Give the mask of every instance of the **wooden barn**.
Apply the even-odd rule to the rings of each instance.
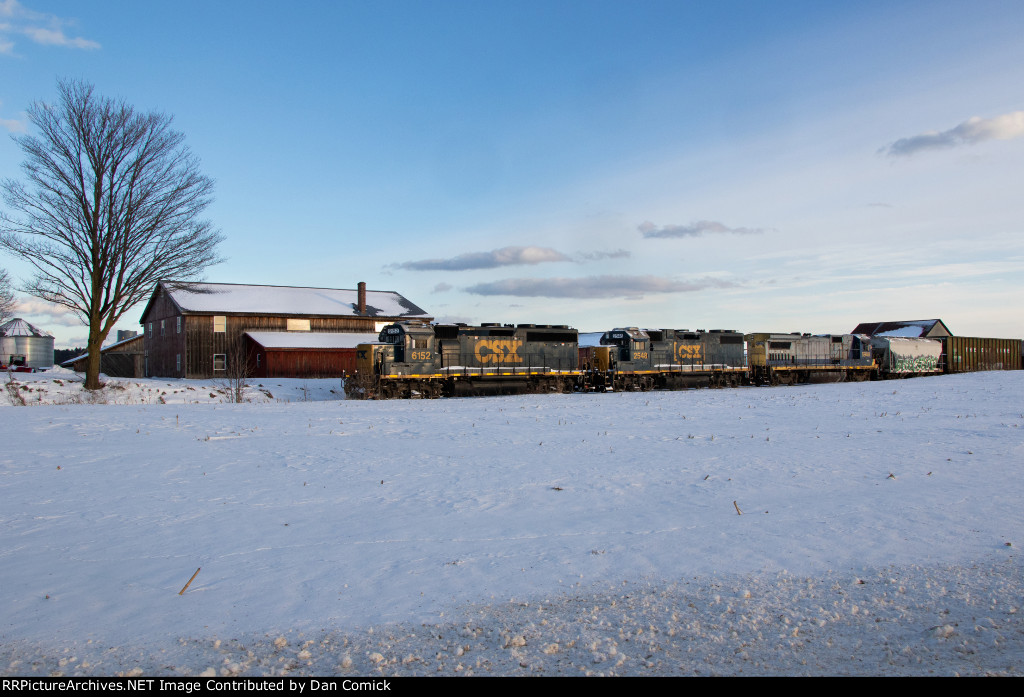
[[[352,290],[338,289],[162,281],[157,284],[141,318],[144,340],[144,369],[147,377],[230,378],[242,371],[283,371],[272,376],[309,377],[340,377],[347,366],[339,351],[347,349],[346,340],[311,335],[360,335],[363,342],[371,334],[374,341],[382,326],[403,319],[432,319],[423,310],[396,292],[367,290],[364,282]]]
[[[101,348],[101,357],[100,372],[110,377],[135,378],[144,377],[144,337],[134,332],[120,331],[116,342]],[[85,372],[87,368],[88,353],[84,353],[61,363],[63,367],[71,369],[77,372]]]
[[[272,332],[250,331],[245,333],[249,376],[258,378],[289,377],[334,377],[356,373],[356,347],[361,343],[371,343],[377,341],[378,333],[292,332]]]

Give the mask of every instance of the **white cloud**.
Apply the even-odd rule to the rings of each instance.
[[[27,124],[23,121],[15,119],[4,119],[0,118],[0,127],[12,133],[23,133],[27,132]]]
[[[605,259],[617,259],[628,258],[632,255],[628,250],[622,249],[611,251],[579,252],[576,257],[582,262],[595,261]]]
[[[33,298],[26,299],[19,298],[16,305],[15,314],[19,316],[31,317],[33,324],[37,324],[44,329],[49,325],[70,326],[81,327],[83,323],[78,315],[71,310],[64,307]]]
[[[100,44],[94,41],[78,37],[71,38],[66,36],[61,29],[50,29],[39,27],[29,27],[22,30],[22,33],[28,36],[37,43],[44,45],[53,45],[65,47],[87,49],[96,49],[100,48]]]
[[[706,233],[719,234],[760,234],[766,231],[760,228],[731,228],[717,221],[702,220],[686,225],[674,225],[658,226],[648,220],[638,226],[638,230],[642,233],[645,238],[668,238],[699,237]]]
[[[602,275],[582,278],[536,278],[510,279],[478,284],[465,289],[469,293],[488,296],[505,295],[524,297],[603,298],[621,297],[628,298],[638,298],[651,293],[667,293],[690,292],[711,288],[735,287],[733,282],[707,277],[700,278],[689,281],[680,281],[650,275],[640,276],[620,276]]]
[[[452,258],[413,261],[392,265],[393,268],[419,271],[432,270],[457,271],[496,268],[504,266],[523,265],[533,265],[541,263],[572,261],[569,257],[553,249],[533,246],[522,247],[511,246],[487,252],[478,252],[462,254]]]
[[[898,140],[879,151],[891,157],[908,156],[923,150],[951,148],[962,145],[972,145],[989,140],[1009,140],[1024,136],[1024,111],[1015,111],[988,119],[975,116],[948,130],[941,132],[932,131]]]
[[[68,36],[65,32],[65,27],[73,23],[55,15],[37,12],[27,9],[15,0],[3,0],[0,4],[0,16],[10,20],[0,24],[0,54],[13,55],[15,43],[8,36],[12,34],[20,34],[41,45],[90,50],[102,48],[98,42],[81,37]]]

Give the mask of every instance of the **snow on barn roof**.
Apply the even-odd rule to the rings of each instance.
[[[898,337],[910,338],[932,336],[951,336],[952,334],[940,319],[880,322],[861,323],[850,333],[857,334],[865,334],[873,336]]]
[[[102,346],[100,350],[101,354],[116,348],[120,348],[132,342],[136,342],[140,343],[139,352],[143,350],[141,345],[144,335],[140,334],[139,334]],[[61,362],[61,366],[70,368],[75,363],[89,356],[88,351]]]
[[[378,341],[378,333],[342,333],[320,332],[293,332],[247,331],[246,334],[263,347],[269,349],[273,348],[322,349],[354,348],[363,343],[373,343]]]
[[[392,317],[412,318],[428,316],[426,312],[396,292],[366,290],[366,313],[357,312],[358,291],[354,289],[339,289],[187,282],[172,282],[162,281],[157,285],[166,291],[173,302],[185,313],[214,313],[237,314],[336,316]],[[147,305],[144,318],[149,309]]]
[[[14,318],[0,326],[0,336],[11,337],[19,336],[24,337],[31,337],[52,338],[52,335],[38,328],[26,321],[20,318]]]

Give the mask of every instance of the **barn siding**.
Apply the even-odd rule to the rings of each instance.
[[[280,377],[311,378],[339,378],[356,371],[356,348],[334,349],[315,349],[265,348],[254,342],[250,342],[251,349],[248,357],[250,373],[253,377],[270,378]]]
[[[213,371],[213,355],[226,354],[229,365],[238,360],[246,360],[250,351],[243,338],[245,331],[286,331],[288,316],[226,315],[226,332],[214,332],[214,314],[204,315],[190,315],[185,316],[186,324],[185,338],[188,348],[185,360],[187,373],[184,377],[197,378],[226,377],[225,372]],[[347,317],[308,317],[312,332],[328,332],[367,333],[373,332],[376,318]],[[329,360],[321,364],[305,359],[317,372],[321,370],[333,376],[339,363]]]
[[[147,376],[176,377],[185,377],[186,332],[177,333],[177,318],[182,314],[161,288],[158,297],[150,304],[149,311],[142,321],[144,341],[144,367]],[[182,357],[182,370],[177,370],[176,357],[179,353]],[[160,324],[163,319],[165,330],[161,337]]]

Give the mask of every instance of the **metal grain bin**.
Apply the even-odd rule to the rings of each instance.
[[[0,362],[4,365],[22,365],[36,369],[51,368],[54,364],[54,339],[52,335],[19,318],[15,318],[0,326]]]

